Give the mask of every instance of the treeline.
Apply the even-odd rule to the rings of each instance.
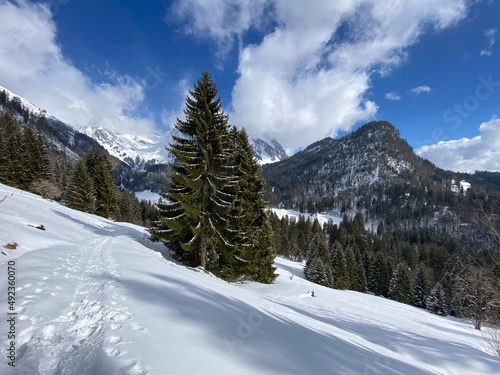
[[[471,253],[443,231],[430,228],[393,229],[381,223],[374,232],[367,230],[362,214],[357,214],[352,220],[345,216],[339,225],[329,222],[322,227],[317,220],[313,221],[302,216],[297,219],[286,216],[280,219],[272,212],[271,221],[274,232],[274,245],[278,254],[292,260],[305,261],[304,275],[308,280],[332,288],[353,290],[385,297],[428,310],[439,315],[450,315],[472,318],[478,330],[484,321],[499,322],[500,286],[498,282],[500,275],[500,262],[491,250]]]
[[[117,188],[112,166],[105,153],[98,151],[91,151],[83,158],[75,161],[69,158],[65,153],[51,151],[45,143],[44,139],[36,134],[30,126],[21,126],[8,112],[2,112],[0,116],[0,182],[32,192],[48,199],[59,200],[72,208],[121,221],[125,221],[141,225],[149,226],[152,221],[157,220],[157,209],[151,202],[141,201],[127,191],[121,191]]]
[[[170,150],[177,160],[171,165],[172,171],[170,188],[162,197],[166,199],[160,206],[160,218],[151,229],[152,239],[163,241],[174,251],[178,259],[194,267],[200,266],[227,280],[246,279],[270,284],[275,278],[273,263],[275,255],[272,240],[272,232],[263,197],[264,187],[259,166],[246,132],[228,124],[228,117],[223,113],[221,101],[217,94],[217,86],[205,71],[186,99],[185,120],[177,119],[176,132]]]

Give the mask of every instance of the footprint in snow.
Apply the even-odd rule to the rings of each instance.
[[[117,344],[121,342],[122,342],[122,337],[118,336],[112,336],[109,338],[109,342],[112,344]]]
[[[113,331],[119,330],[122,326],[121,324],[117,323],[113,323],[110,325],[110,329]]]
[[[115,348],[107,348],[106,347],[105,352],[108,357],[114,357],[118,356],[121,352],[119,349]]]
[[[136,323],[132,323],[132,325],[131,326],[134,331],[144,331],[145,329],[145,328]]]

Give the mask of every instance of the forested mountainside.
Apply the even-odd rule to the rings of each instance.
[[[303,212],[330,212],[338,215],[362,213],[366,221],[376,225],[381,222],[390,227],[401,228],[436,226],[457,237],[466,244],[488,242],[488,232],[480,221],[486,218],[496,221],[500,212],[500,173],[478,172],[474,174],[456,173],[438,168],[430,162],[416,155],[410,145],[400,137],[399,131],[389,122],[379,121],[366,124],[355,131],[339,139],[326,138],[313,144],[286,160],[263,166],[263,176],[267,183],[266,197],[272,206],[293,208]]]
[[[55,117],[48,114],[25,99],[15,95],[0,87],[0,112],[7,112],[23,126],[28,126],[44,139],[52,158],[63,157],[74,161],[85,156],[88,152],[95,151],[102,152],[108,155],[113,167],[114,175],[118,186],[129,191],[141,191],[145,190],[162,191],[168,181],[164,172],[168,170],[168,166],[151,162],[143,162],[140,169],[126,163],[111,154],[95,139],[79,131],[72,126],[61,121]]]

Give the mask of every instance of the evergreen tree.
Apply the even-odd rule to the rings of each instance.
[[[313,238],[309,246],[304,270],[304,274],[307,280],[325,286],[330,287],[334,286],[333,272],[329,261],[327,240],[322,233],[316,233]]]
[[[0,182],[17,187],[22,180],[22,175],[24,172],[22,169],[22,159],[20,154],[21,144],[21,134],[19,125],[10,114],[4,112],[0,117]]]
[[[85,159],[89,173],[93,181],[95,202],[95,213],[100,216],[108,218],[116,218],[118,213],[117,192],[116,182],[113,175],[113,167],[105,154],[101,152],[89,152]]]
[[[233,234],[228,230],[229,226],[228,214],[234,202],[236,183],[233,169],[230,164],[228,128],[228,117],[223,113],[221,100],[217,96],[217,88],[208,73],[204,72],[186,99],[185,121],[178,119],[175,126],[179,134],[174,136],[170,149],[177,162],[171,166],[173,170],[171,185],[166,193],[162,195],[165,200],[160,206],[160,220],[150,229],[153,238],[162,240],[174,250],[179,258],[188,262],[192,265],[216,270],[220,258],[225,262],[230,262],[231,255],[235,250],[235,245],[229,241]]]
[[[352,244],[348,244],[346,254],[346,269],[348,284],[347,289],[356,290],[357,280],[357,273],[356,258],[355,251],[358,253],[357,249],[355,250],[355,244],[350,243]]]
[[[411,301],[411,288],[410,277],[407,265],[403,261],[397,265],[397,266],[390,281],[389,288],[388,296],[389,298],[399,302],[409,304]]]
[[[330,251],[330,261],[333,273],[334,281],[334,288],[343,290],[348,288],[349,284],[349,278],[348,278],[346,261],[343,250],[342,245],[337,240],[332,247]]]
[[[428,280],[425,268],[424,268],[423,264],[421,264],[415,277],[412,283],[412,304],[417,307],[424,308],[426,307],[426,302],[428,295]]]
[[[365,269],[365,265],[363,260],[364,256],[366,256],[369,254],[365,251],[363,256],[360,252],[356,252],[355,258],[356,276],[355,282],[352,289],[361,292],[366,292],[367,290],[367,283]]]
[[[64,201],[67,206],[84,212],[93,213],[95,212],[95,199],[93,181],[88,171],[87,166],[84,160],[81,159],[76,162],[74,170],[67,188],[64,195]]]
[[[264,185],[261,175],[260,167],[255,156],[255,152],[249,141],[248,136],[245,130],[237,130],[234,126],[230,133],[230,149],[235,175],[238,179],[237,190],[230,213],[229,229],[231,233],[231,242],[235,244],[235,249],[231,252],[224,265],[220,262],[219,266],[227,269],[232,278],[243,275],[255,281],[269,283],[274,280],[274,251],[272,235],[272,230],[266,210],[264,199]]]
[[[48,173],[50,165],[46,150],[42,139],[36,135],[31,127],[24,127],[21,136],[21,143],[20,151],[22,175],[18,185],[24,189],[29,189],[30,184],[35,181],[46,180],[48,177]]]
[[[430,312],[438,315],[445,316],[449,315],[448,309],[445,298],[445,294],[443,289],[439,281],[430,292],[427,298],[426,303],[426,309]]]
[[[387,296],[389,288],[389,283],[390,279],[386,263],[383,254],[379,251],[372,259],[370,264],[370,268],[369,277],[367,283],[368,290],[375,295],[382,296]]]

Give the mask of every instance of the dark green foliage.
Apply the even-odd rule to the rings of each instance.
[[[64,202],[69,207],[84,212],[91,213],[95,213],[95,198],[93,181],[89,173],[86,162],[81,159],[76,162],[70,181],[64,194]]]
[[[334,287],[337,289],[349,289],[349,277],[347,269],[346,260],[344,254],[343,248],[340,242],[336,241],[332,247],[330,251],[330,260],[333,273],[334,281]]]
[[[449,312],[447,304],[445,299],[444,291],[439,281],[430,292],[427,298],[426,303],[426,309],[430,312],[439,315],[443,316],[447,316]]]
[[[304,270],[304,274],[307,280],[325,286],[330,287],[334,287],[334,278],[329,259],[328,248],[325,237],[322,233],[316,233],[313,238],[309,246]]]
[[[112,165],[105,154],[101,152],[89,152],[86,157],[85,160],[89,174],[93,181],[95,202],[95,213],[100,216],[108,218],[116,218],[118,213],[116,180],[114,178]]]
[[[368,291],[379,296],[387,296],[388,294],[390,277],[389,274],[385,259],[383,254],[379,252],[372,259],[370,264],[369,275],[367,282]]]
[[[389,285],[388,297],[396,301],[407,304],[410,304],[411,300],[411,288],[410,277],[407,265],[403,262],[398,264],[394,271],[391,279]]]
[[[0,116],[0,164],[2,167],[0,173],[0,182],[21,188],[27,190],[31,190],[31,186],[38,181],[47,180],[49,176],[49,161],[43,141],[30,127],[21,128],[9,113],[4,112]]]
[[[272,282],[274,275],[273,261],[274,253],[272,231],[263,198],[263,185],[259,168],[245,132],[229,128],[227,116],[223,113],[221,101],[217,94],[217,87],[205,71],[186,99],[185,121],[178,119],[176,124],[177,134],[169,148],[177,161],[172,166],[171,184],[167,192],[163,195],[164,201],[159,204],[160,217],[151,229],[152,238],[165,242],[174,251],[179,259],[193,266],[201,266],[228,280],[244,277],[261,282]]]
[[[422,264],[421,264],[416,275],[412,283],[412,296],[411,301],[414,306],[422,308],[426,308],[426,302],[429,292],[428,279],[426,270]]]
[[[71,176],[64,193],[64,201],[70,207],[82,211],[96,214],[103,217],[117,219],[119,214],[118,209],[117,197],[118,191],[115,185],[115,181],[112,174],[112,167],[105,154],[98,152],[89,152],[85,158],[77,161],[73,169]]]
[[[118,213],[117,220],[122,221],[128,222],[140,225],[144,223],[141,216],[141,208],[139,200],[133,195],[126,191],[119,191],[117,195]]]
[[[227,117],[222,111],[221,101],[217,96],[217,90],[208,73],[204,73],[186,99],[185,121],[178,119],[176,125],[179,135],[173,137],[174,142],[169,149],[178,161],[172,166],[173,170],[171,186],[164,196],[165,202],[159,206],[162,218],[152,230],[152,236],[161,239],[171,246],[181,259],[188,260],[194,266],[200,265],[206,269],[224,268],[231,258],[227,254],[235,250],[235,246],[230,241],[231,233],[227,230],[229,226],[228,215],[235,197],[236,181],[230,177],[229,164],[229,143]],[[225,251],[218,257],[216,251],[217,247],[225,247]]]

